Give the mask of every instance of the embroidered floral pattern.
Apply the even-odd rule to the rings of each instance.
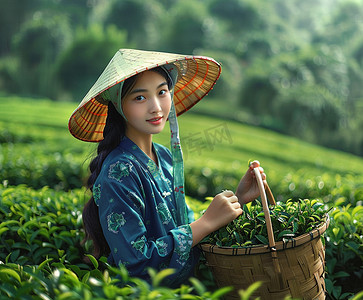
[[[164,202],[160,202],[157,206],[157,211],[160,217],[162,224],[166,225],[167,224],[172,220],[172,217],[170,212],[167,206]]]
[[[156,246],[161,256],[165,256],[167,253],[167,247],[168,247],[167,243],[166,243],[162,240],[157,240],[156,242]]]
[[[170,191],[172,191],[172,183],[169,179],[165,178],[164,179],[164,183],[165,181],[168,187],[169,187]]]
[[[107,218],[108,230],[114,233],[118,233],[119,229],[126,224],[126,221],[123,215],[121,214],[114,213],[114,212],[107,216]]]
[[[179,257],[179,259],[177,259],[177,262],[182,265],[186,265],[185,264],[189,257],[190,251],[190,249],[192,245],[192,234],[191,229],[189,225],[186,225],[179,227],[179,232],[176,236],[176,238],[177,242],[175,247],[175,251]]]
[[[108,176],[110,179],[114,179],[120,182],[121,182],[123,177],[127,177],[129,176],[132,169],[132,165],[128,163],[117,162],[114,164],[110,165],[109,170]]]
[[[94,185],[93,190],[93,194],[94,200],[97,206],[98,206],[98,203],[101,197],[101,184],[96,185],[98,186]]]
[[[177,217],[177,213],[175,209],[173,208],[172,207],[171,213],[173,217],[173,218],[175,221]]]
[[[145,236],[143,234],[143,236],[135,241],[132,241],[131,243],[132,247],[141,252],[142,254],[144,251],[144,249],[146,245],[146,241],[147,241]]]
[[[148,169],[151,173],[153,177],[158,178],[156,177],[160,177],[160,175],[157,165],[151,160],[149,160],[147,164]]]

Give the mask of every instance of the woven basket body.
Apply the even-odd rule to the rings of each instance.
[[[211,268],[218,287],[230,286],[234,286],[234,291],[227,295],[226,299],[239,299],[238,290],[242,289],[246,289],[253,283],[257,281],[263,281],[263,285],[259,288],[254,296],[259,296],[263,299],[283,299],[289,294],[292,298],[305,299],[325,299],[324,264],[325,252],[320,235],[327,229],[329,219],[319,228],[308,234],[302,236],[290,243],[286,243],[280,242],[276,243],[277,255],[277,259],[272,257],[271,252],[267,246],[247,248],[227,248],[203,244],[201,246],[206,258],[208,266]],[[280,272],[276,272],[276,261],[279,265]]]

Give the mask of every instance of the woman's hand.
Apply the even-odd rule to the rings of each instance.
[[[241,206],[238,199],[232,191],[226,190],[221,193],[216,195],[211,203],[203,215],[203,216],[210,225],[212,232],[226,225],[233,220],[239,216],[242,212]]]
[[[266,181],[266,176],[263,169],[260,165],[259,161],[256,160],[251,163],[249,168],[245,174],[241,179],[236,191],[236,195],[238,198],[240,204],[242,205],[250,202],[257,198],[260,194],[257,181],[255,177],[255,175],[253,169],[258,167],[260,171],[263,181],[263,182],[266,187],[267,182]]]
[[[190,224],[193,234],[193,245],[195,245],[206,236],[216,230],[226,225],[239,216],[242,212],[241,206],[235,194],[231,191],[228,190],[216,195],[207,209],[203,215],[199,219],[194,222]]]

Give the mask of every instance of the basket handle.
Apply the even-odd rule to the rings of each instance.
[[[265,218],[266,222],[267,232],[268,234],[269,246],[272,250],[275,249],[275,242],[273,232],[272,224],[267,201],[266,193],[261,174],[259,168],[254,168],[253,170],[255,174],[259,189]]]
[[[274,206],[276,205],[276,202],[273,195],[271,190],[267,182],[265,188],[265,189],[267,197],[271,205]]]
[[[273,232],[272,224],[268,206],[265,188],[259,168],[254,168],[253,170],[255,174],[259,189],[265,218],[268,236],[269,246],[271,251],[271,255],[273,260],[273,264],[277,275],[277,280],[281,289],[285,288],[284,282],[282,276],[281,268],[278,259],[277,254]],[[266,188],[269,194],[271,200],[272,193],[267,184]],[[274,202],[273,195],[272,197]]]

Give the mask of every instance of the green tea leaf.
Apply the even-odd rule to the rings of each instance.
[[[5,232],[9,230],[9,228],[3,227],[4,228],[0,228],[0,236]]]
[[[247,300],[251,299],[253,293],[257,291],[261,286],[263,282],[261,281],[257,281],[252,284],[245,290],[241,290],[238,292],[241,300]]]
[[[189,279],[189,280],[192,284],[195,290],[198,294],[200,296],[201,296],[206,292],[206,288],[205,287],[199,280],[193,277],[192,277],[190,278]]]
[[[278,235],[277,240],[281,240],[284,237],[288,236],[290,239],[290,237],[294,237],[296,235],[292,232],[294,231],[289,230],[285,230],[281,232]]]
[[[160,286],[159,285],[166,277],[171,275],[175,273],[175,269],[167,268],[169,269],[164,269],[158,272],[156,275],[152,276],[152,283],[154,287]]]
[[[216,299],[222,299],[222,297],[234,289],[234,288],[230,286],[231,287],[224,287],[217,290],[212,294],[210,298],[211,300]]]
[[[53,258],[50,258],[45,260],[40,264],[39,265],[37,269],[39,270],[42,270],[45,265],[50,262],[53,261]]]
[[[257,240],[259,240],[262,244],[267,245],[269,244],[268,239],[264,236],[261,235],[257,235],[255,236]]]
[[[15,271],[11,269],[5,268],[1,268],[0,271],[0,273],[9,275],[10,276],[14,278],[20,283],[21,281],[21,279],[18,273]]]
[[[89,254],[84,255],[87,256],[89,258],[93,265],[95,269],[98,269],[99,264],[98,263],[97,259],[93,256]]]
[[[363,299],[363,290],[361,291],[355,295],[349,300],[359,300]]]

